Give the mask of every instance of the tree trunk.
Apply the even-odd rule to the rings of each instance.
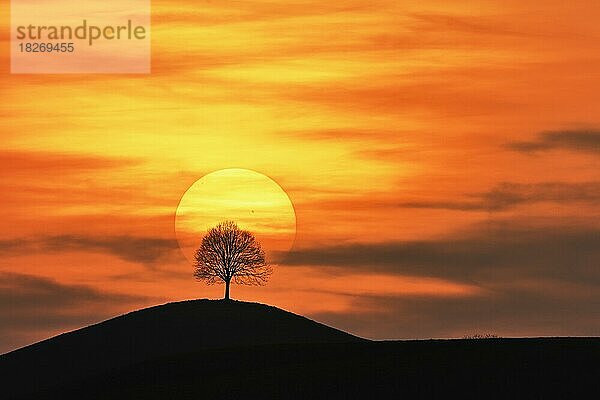
[[[230,281],[226,281],[225,284],[225,294],[224,298],[225,300],[229,300],[230,298]]]

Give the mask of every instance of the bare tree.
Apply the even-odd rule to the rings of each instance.
[[[265,260],[265,255],[259,243],[250,232],[239,228],[234,221],[225,221],[210,229],[203,238],[200,246],[196,252],[194,265],[195,269],[194,276],[199,280],[203,280],[208,284],[225,283],[225,292],[224,299],[230,299],[230,283],[253,285],[264,285],[272,272],[272,269]]]

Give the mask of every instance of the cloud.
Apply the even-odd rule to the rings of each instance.
[[[108,293],[99,291],[90,287],[81,285],[65,285],[49,279],[28,275],[13,273],[0,273],[0,353],[4,352],[46,337],[49,332],[58,332],[86,325],[127,310],[133,305],[147,303],[152,299],[146,296]]]
[[[545,182],[533,184],[502,183],[487,192],[471,195],[472,200],[468,199],[455,201],[425,201],[401,202],[398,206],[412,208],[426,208],[469,211],[503,211],[524,204],[549,201],[561,203],[580,202],[595,205],[600,204],[600,182],[567,183],[557,182]]]
[[[597,288],[583,285],[574,287],[564,293],[560,293],[560,284],[547,286],[534,284],[527,288],[512,287],[490,290],[486,296],[441,298],[428,296],[363,296],[354,298],[350,312],[331,312],[310,314],[312,318],[369,338],[378,339],[456,337],[474,333],[493,333],[503,336],[598,336],[600,332],[600,299]]]
[[[427,31],[439,33],[441,35],[447,35],[451,32],[459,32],[472,35],[483,36],[487,35],[494,36],[515,36],[520,37],[535,36],[533,33],[522,30],[516,30],[509,27],[499,18],[487,18],[480,15],[476,16],[460,16],[455,14],[413,13],[410,15],[419,22],[418,27]]]
[[[109,158],[90,155],[33,151],[4,150],[0,152],[0,163],[3,167],[0,171],[0,176],[9,176],[18,175],[20,178],[31,175],[38,176],[40,171],[44,171],[45,177],[49,174],[61,176],[74,173],[84,173],[93,170],[126,167],[138,164],[138,161],[122,158]]]
[[[339,128],[335,129],[330,129],[311,130],[299,131],[281,132],[280,134],[304,139],[320,141],[347,142],[355,142],[359,143],[370,142],[384,142],[388,143],[398,137],[398,130],[375,130],[351,128]]]
[[[287,266],[310,266],[342,276],[360,273],[399,276],[428,277],[469,284],[480,289],[473,295],[442,298],[418,293],[344,294],[351,300],[348,309],[310,314],[311,318],[366,337],[378,339],[405,338],[459,337],[466,334],[490,332],[505,336],[576,335],[600,335],[600,329],[600,248],[600,230],[592,226],[535,225],[512,220],[476,224],[467,230],[428,240],[410,240],[381,243],[359,243],[294,250],[286,261]]]
[[[598,154],[600,154],[600,130],[588,129],[590,130],[573,130],[553,131],[541,132],[536,140],[527,142],[512,142],[507,145],[510,149],[526,153],[533,153],[546,150],[561,149]]]
[[[560,279],[569,282],[584,282],[600,284],[600,271],[596,268],[600,263],[600,230],[593,228],[573,228],[558,226],[527,227],[511,222],[495,224],[491,222],[466,232],[458,232],[450,236],[434,240],[388,242],[384,243],[358,243],[316,248],[298,249],[290,253],[285,261],[287,265],[316,266],[335,268],[337,273],[375,272],[391,274],[433,277],[471,283],[504,282],[515,282],[527,278]]]
[[[178,24],[202,25],[200,26],[258,22],[285,20],[291,17],[297,18],[302,17],[316,17],[352,11],[352,12],[369,11],[389,4],[390,0],[377,0],[369,3],[359,0],[351,0],[343,3],[316,2],[310,1],[298,1],[288,4],[280,4],[275,2],[253,1],[245,1],[237,2],[233,7],[226,3],[203,4],[201,5],[196,2],[188,1],[179,2],[175,13],[169,6],[169,2],[159,1],[157,8],[157,23],[167,25]]]
[[[70,235],[59,235],[42,237],[31,239],[13,239],[0,241],[0,254],[21,255],[28,255],[34,253],[55,253],[75,251],[110,254],[126,261],[150,265],[167,260],[173,256],[173,252],[179,249],[177,242],[172,239],[145,237],[119,236],[98,237]]]
[[[490,332],[505,336],[576,335],[600,335],[600,329],[600,248],[600,230],[593,227],[538,226],[524,225],[513,220],[479,225],[465,231],[431,240],[378,243],[363,243],[295,250],[289,257],[287,265],[310,266],[342,276],[358,273],[437,278],[452,282],[466,283],[479,289],[474,295],[443,298],[415,293],[345,295],[351,300],[348,309],[310,314],[311,318],[366,337],[379,339],[402,338],[459,337],[466,334]]]
[[[571,183],[559,182],[545,182],[528,184],[505,182],[497,185],[486,191],[467,194],[457,199],[423,200],[399,200],[397,194],[389,193],[374,193],[359,196],[342,192],[319,192],[327,198],[314,200],[303,204],[323,210],[373,210],[374,208],[382,210],[391,210],[401,208],[434,209],[485,212],[496,212],[509,210],[521,205],[533,204],[543,202],[552,202],[562,206],[569,204],[596,206],[600,204],[600,182],[594,181],[590,182]]]
[[[409,115],[426,110],[437,115],[445,116],[466,117],[475,115],[492,114],[500,112],[515,106],[515,103],[491,95],[484,91],[475,93],[466,89],[457,82],[447,82],[447,75],[442,83],[442,76],[429,76],[425,79],[417,73],[413,74],[414,78],[408,82],[401,80],[399,76],[388,73],[348,85],[347,82],[332,82],[325,85],[306,85],[291,87],[282,95],[294,101],[302,101],[342,110],[350,114],[361,113],[366,115],[395,114],[401,113]]]
[[[120,172],[131,174],[131,169],[142,164],[139,159],[120,157],[105,157],[88,154],[32,151],[0,150],[0,189],[3,193],[2,204],[4,205],[3,212],[10,217],[16,215],[14,208],[21,209],[31,215],[31,209],[35,208],[38,216],[50,206],[72,206],[81,208],[100,203],[114,207],[115,198],[131,194],[133,185],[129,181],[127,185],[106,185],[106,178]]]

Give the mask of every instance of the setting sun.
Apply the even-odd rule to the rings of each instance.
[[[207,230],[226,220],[235,221],[240,228],[250,231],[255,235],[271,259],[275,261],[292,248],[296,231],[296,218],[293,206],[287,194],[275,181],[260,173],[245,169],[224,169],[207,174],[194,183],[183,195],[176,211],[175,227],[177,239],[186,258],[191,261],[194,253]]]

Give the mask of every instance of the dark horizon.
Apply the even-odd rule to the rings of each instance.
[[[597,381],[600,338],[563,338],[511,339],[501,338],[412,341],[371,341],[359,338],[271,306],[225,299],[213,300],[204,299],[170,303],[134,312],[0,356],[0,375],[4,377],[3,393],[8,399],[99,398],[123,399],[138,398],[238,398],[242,393],[245,398],[348,398],[387,395],[412,395],[462,393],[467,386],[470,394],[484,395],[533,394],[544,397],[588,392]]]

